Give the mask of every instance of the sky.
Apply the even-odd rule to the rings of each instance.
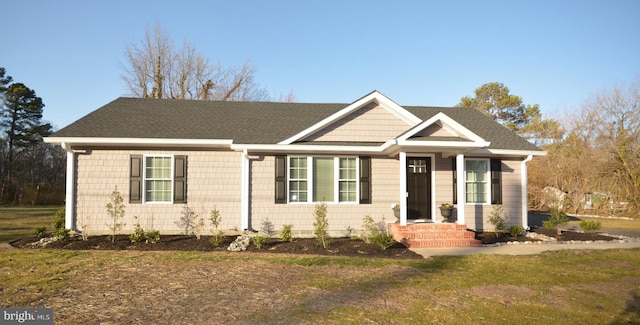
[[[43,119],[59,129],[117,98],[130,95],[122,78],[125,48],[129,45],[139,43],[148,29],[159,23],[179,48],[185,41],[195,46],[197,52],[226,67],[240,66],[247,61],[256,68],[256,82],[276,100],[292,92],[297,102],[350,103],[376,89],[400,105],[452,106],[486,82],[501,82],[528,104],[539,104],[543,117],[560,119],[563,114],[576,110],[592,95],[603,92],[615,85],[630,84],[640,78],[640,0],[437,1],[309,0],[162,1],[122,0],[98,1],[2,0],[0,4],[2,21],[0,64],[15,81],[23,83],[35,91],[45,104]]]

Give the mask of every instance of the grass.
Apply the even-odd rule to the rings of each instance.
[[[47,206],[45,207],[6,207],[0,208],[0,242],[8,242],[15,239],[27,236],[33,235],[34,229],[39,226],[46,226],[48,230],[52,230],[52,223],[55,213],[60,207],[58,206]]]
[[[106,269],[134,270],[142,264],[152,270],[170,267],[176,270],[176,277],[169,280],[177,283],[185,266],[210,270],[202,274],[211,274],[217,268],[225,268],[228,264],[249,266],[253,263],[260,263],[260,270],[251,281],[260,281],[260,273],[268,274],[295,271],[290,281],[269,284],[287,293],[286,309],[270,307],[243,316],[248,323],[308,323],[341,324],[347,323],[436,324],[614,324],[640,323],[640,250],[573,250],[546,252],[538,255],[515,256],[499,255],[440,256],[424,260],[396,260],[356,258],[299,256],[293,257],[202,252],[139,252],[97,251],[76,252],[72,251],[0,248],[0,306],[39,306],[56,300],[65,289],[84,283]],[[34,227],[50,224],[57,207],[41,208],[0,208],[0,232],[4,241],[31,234]],[[91,289],[96,296],[100,296],[100,289],[118,284],[115,278]],[[125,317],[131,317],[139,311],[134,308],[119,310]],[[601,220],[622,226],[636,227],[621,220]],[[158,296],[151,301],[166,299],[174,297]],[[205,319],[206,315],[199,315],[194,321]]]

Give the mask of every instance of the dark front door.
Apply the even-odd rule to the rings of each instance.
[[[430,211],[431,209],[431,158],[408,158],[407,161],[407,219],[431,219]]]

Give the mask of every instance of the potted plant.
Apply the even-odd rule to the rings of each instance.
[[[449,221],[449,217],[450,219],[452,216],[453,208],[454,208],[452,204],[448,203],[444,203],[438,208],[440,208],[441,214],[445,219],[445,220]]]
[[[394,215],[398,221],[400,218],[400,205],[398,204],[392,204],[391,207],[393,211]]]

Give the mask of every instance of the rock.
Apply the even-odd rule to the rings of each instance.
[[[47,238],[41,238],[39,241],[31,243],[30,245],[34,247],[44,247],[50,243],[54,242],[58,240],[56,237],[49,237]]]
[[[244,234],[239,236],[232,242],[228,248],[228,251],[236,252],[245,251],[250,244],[251,242],[251,238],[246,234]]]

